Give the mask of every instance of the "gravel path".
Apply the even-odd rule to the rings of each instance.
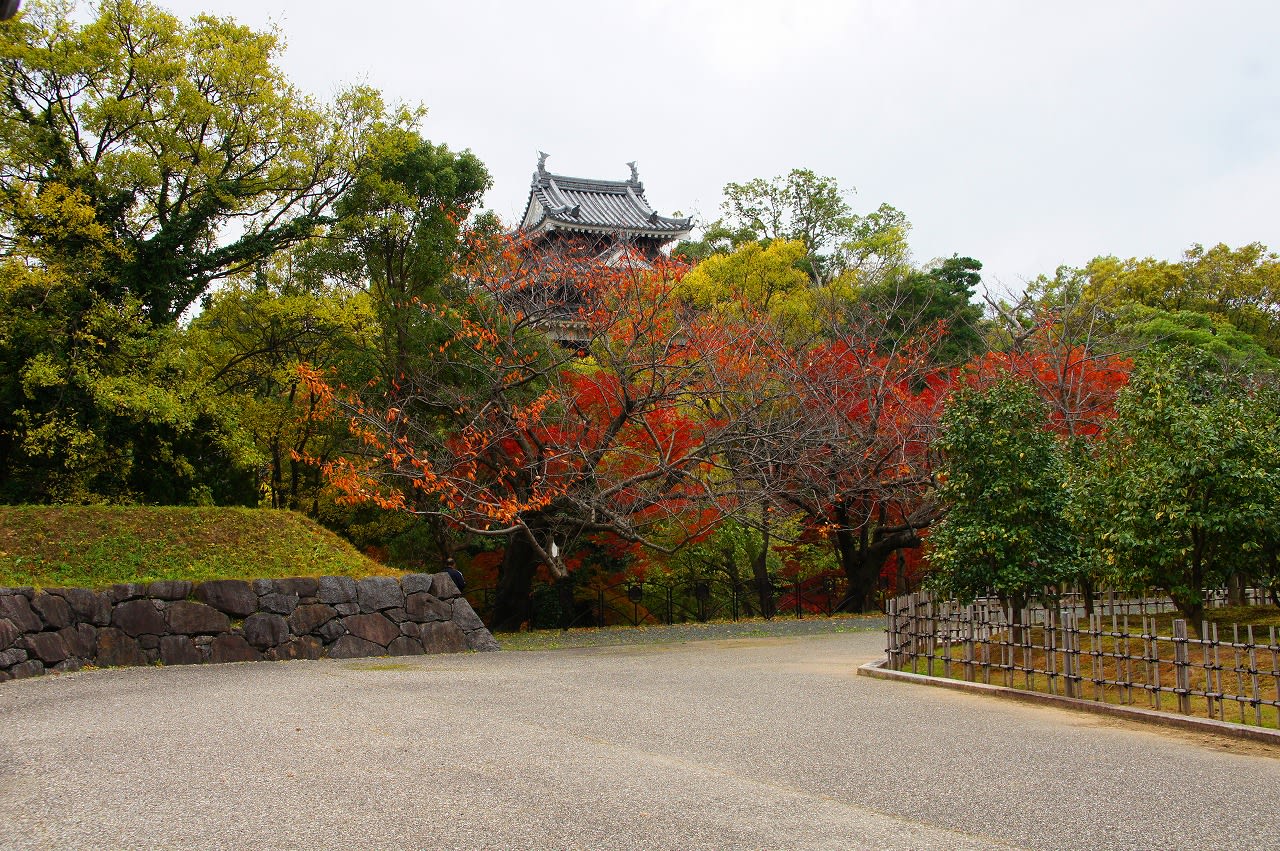
[[[854,676],[855,666],[879,655],[883,636],[874,630],[829,634],[433,657],[107,670],[5,683],[0,698],[0,848],[480,848],[861,849],[1280,847],[1276,808],[1280,758],[1266,748],[1141,728],[1089,716]]]

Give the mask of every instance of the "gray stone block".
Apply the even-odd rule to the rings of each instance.
[[[40,631],[43,627],[43,622],[33,610],[27,597],[20,594],[9,594],[0,597],[0,617],[9,620],[19,631],[27,633]]]
[[[226,632],[231,626],[227,615],[206,604],[187,600],[181,600],[172,604],[165,612],[170,632],[180,635],[211,634]]]
[[[263,657],[242,636],[226,634],[215,637],[210,646],[210,652],[209,661],[213,663],[221,663],[251,661],[260,661]]]
[[[385,576],[373,576],[362,579],[357,582],[357,600],[361,612],[370,613],[393,608],[404,608],[404,594],[396,578]]]
[[[310,634],[319,627],[336,617],[338,613],[334,607],[324,604],[308,604],[298,606],[288,618],[290,629],[293,634],[300,636]]]
[[[74,657],[68,657],[68,658],[51,666],[46,668],[46,671],[53,671],[59,673],[68,673],[78,671],[82,668],[83,664],[81,659]]]
[[[347,630],[340,619],[332,619],[314,630],[314,633],[322,639],[326,644],[330,644],[347,634]]]
[[[12,667],[7,673],[15,679],[20,679],[43,675],[45,671],[45,666],[39,660],[28,660]]]
[[[400,584],[402,589],[406,595],[425,592],[429,593],[431,589],[433,578],[431,574],[408,574],[400,577]]]
[[[48,665],[55,664],[71,655],[63,638],[55,632],[34,632],[30,635],[24,636],[18,640],[18,646]]]
[[[4,651],[0,651],[0,668],[7,668],[25,661],[30,657],[26,650],[18,647],[14,647]]]
[[[441,653],[460,652],[468,649],[468,644],[465,633],[451,622],[434,622],[421,625],[420,639],[426,653]]]
[[[274,585],[272,580],[268,579],[257,579],[252,581],[252,589],[259,597],[267,594],[274,593]]]
[[[89,624],[82,623],[77,625],[64,628],[58,633],[62,638],[71,656],[77,657],[81,659],[92,659],[95,653],[97,629]]]
[[[176,665],[199,664],[201,660],[201,655],[191,638],[185,635],[169,635],[161,638],[159,649],[159,657],[161,662],[166,665]]]
[[[360,609],[359,605],[354,602],[349,602],[345,603],[337,603],[333,605],[338,614],[343,616],[352,615],[359,613]]]
[[[299,597],[295,595],[272,592],[260,597],[259,606],[261,611],[285,615],[290,615],[299,604]]]
[[[502,648],[487,629],[480,629],[465,633],[469,650],[483,652],[496,651],[500,651]]]
[[[53,629],[61,629],[72,624],[74,620],[70,605],[61,597],[41,592],[35,595],[30,604],[32,608],[41,618],[46,626]]]
[[[146,664],[145,657],[136,640],[118,628],[106,627],[98,631],[95,655],[95,663],[101,666],[129,666]]]
[[[476,614],[468,601],[464,598],[459,597],[452,600],[452,621],[465,631],[470,631],[484,628],[483,622]]]
[[[83,622],[101,626],[109,625],[112,602],[105,594],[82,588],[67,588],[65,589],[51,589],[49,593],[62,597],[68,604],[78,619]]]
[[[0,618],[0,651],[7,649],[13,645],[22,633],[8,618]]]
[[[302,636],[290,640],[279,646],[267,651],[264,655],[268,660],[284,660],[305,659],[312,660],[321,658],[323,647],[322,643],[316,638],[312,636]]]
[[[296,596],[301,598],[317,596],[318,590],[318,580],[313,577],[280,578],[274,581],[274,586],[277,593]]]
[[[452,579],[446,572],[440,572],[432,575],[432,585],[430,591],[434,596],[443,600],[450,600],[459,596],[460,593]]]
[[[401,635],[398,625],[394,623],[382,615],[375,613],[366,613],[347,617],[343,619],[343,624],[351,635],[379,645],[384,648]]]
[[[348,577],[341,577],[328,576],[319,578],[316,596],[320,602],[329,604],[350,603],[355,601],[357,591],[355,581]]]
[[[258,610],[258,597],[253,591],[248,582],[241,580],[212,580],[198,584],[193,592],[197,599],[232,617],[246,617]]]
[[[403,635],[395,639],[388,645],[387,650],[388,655],[395,656],[422,655],[424,652],[423,646],[419,640]]]
[[[353,635],[344,635],[328,650],[328,657],[338,659],[359,658],[386,655],[386,648]]]
[[[259,649],[263,650],[286,642],[290,636],[288,623],[282,615],[258,612],[245,619],[243,628],[245,641]]]
[[[139,583],[121,583],[110,586],[104,593],[110,602],[114,604],[140,598],[146,596],[147,585]]]
[[[111,618],[111,626],[121,630],[130,636],[135,638],[144,634],[158,635],[168,633],[168,628],[163,615],[161,614],[154,601],[147,599],[138,599],[124,602],[115,606]]]
[[[193,585],[190,581],[180,580],[166,580],[153,582],[148,586],[147,595],[156,599],[173,601],[186,599],[191,593]]]
[[[289,630],[295,635],[307,635],[326,623],[338,616],[338,610],[329,605],[322,603],[313,603],[295,608],[289,619]]]
[[[417,622],[445,621],[453,618],[453,609],[450,603],[441,600],[428,593],[416,593],[409,595],[406,599],[406,610],[409,618]]]

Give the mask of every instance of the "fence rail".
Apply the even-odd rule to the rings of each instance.
[[[1069,598],[1057,606],[1030,606],[1015,613],[991,598],[964,605],[923,592],[889,600],[887,607],[887,661],[890,668],[1114,703],[1147,704],[1152,708],[1269,727],[1280,727],[1280,638],[1275,627],[1232,626],[1227,628],[1206,620],[1192,636],[1184,619],[1166,616],[1174,610],[1170,600],[1153,597],[1131,599],[1109,594],[1099,599],[1091,614]],[[1262,591],[1250,591],[1245,599],[1262,605],[1267,599]],[[1216,592],[1205,597],[1210,605],[1223,605],[1227,596]]]

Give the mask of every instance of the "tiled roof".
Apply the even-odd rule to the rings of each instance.
[[[664,240],[680,238],[691,231],[691,219],[661,216],[650,207],[644,196],[644,188],[632,163],[630,180],[613,181],[578,178],[552,174],[545,170],[546,155],[542,155],[534,175],[528,203],[521,227],[525,231],[560,229],[610,233],[623,232],[630,235],[657,237]]]

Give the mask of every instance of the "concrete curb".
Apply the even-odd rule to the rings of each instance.
[[[1012,688],[898,671],[886,668],[887,658],[859,666],[858,675],[872,678],[945,688],[958,691],[1121,718],[1161,726],[1197,732],[1222,735],[1280,746],[1280,731],[1209,719],[1178,715],[1130,706],[1111,704]]]

